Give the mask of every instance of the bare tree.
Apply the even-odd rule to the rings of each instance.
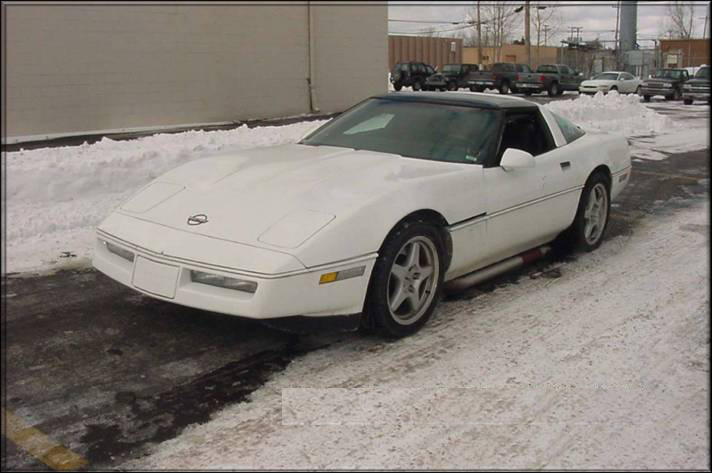
[[[536,47],[536,63],[539,64],[540,58],[540,46],[545,45],[551,37],[560,32],[563,20],[559,10],[553,2],[532,2],[530,5],[530,19],[535,39],[534,43]]]
[[[494,48],[494,63],[500,60],[502,45],[506,43],[510,38],[520,31],[518,24],[523,18],[516,9],[521,6],[521,2],[505,1],[491,1],[493,2],[482,3],[480,7],[481,22],[487,25],[486,32],[489,37],[486,42]],[[476,5],[470,13],[470,18],[476,18]]]
[[[674,1],[668,4],[667,9],[667,18],[668,16],[666,31],[670,33],[674,38],[687,39],[691,38],[693,34],[694,14],[694,6],[693,2]]]

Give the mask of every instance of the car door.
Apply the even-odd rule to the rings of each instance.
[[[567,66],[563,65],[559,67],[559,73],[560,75],[562,88],[565,90],[571,90],[574,88],[573,81],[573,75],[571,69]]]
[[[634,93],[637,87],[637,82],[634,76],[628,73],[622,73],[619,78],[621,85],[619,89],[622,93]]]
[[[486,264],[490,264],[541,244],[549,240],[558,222],[551,214],[557,207],[551,186],[546,184],[562,172],[561,155],[550,155],[556,149],[553,139],[538,110],[520,111],[507,113],[497,154],[482,172],[485,187],[487,220],[487,251],[488,259]],[[505,170],[499,165],[504,151],[509,147],[521,149],[535,155],[535,165],[530,168],[525,168]]]

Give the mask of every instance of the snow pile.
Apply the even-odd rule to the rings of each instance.
[[[190,131],[172,134],[160,134],[128,141],[117,141],[105,138],[96,143],[70,147],[48,148],[6,153],[7,191],[6,268],[8,272],[28,270],[57,263],[64,252],[68,251],[82,259],[91,255],[93,228],[116,207],[143,186],[166,171],[192,160],[200,159],[218,152],[295,142],[308,132],[321,125],[325,121],[311,121],[282,126],[249,128],[245,125],[232,130],[207,131]]]
[[[679,128],[677,124],[667,117],[645,106],[635,94],[625,95],[612,91],[605,95],[600,92],[593,96],[582,95],[572,101],[555,101],[544,105],[551,111],[568,119],[587,130],[613,132],[627,137],[649,135],[668,131]]]

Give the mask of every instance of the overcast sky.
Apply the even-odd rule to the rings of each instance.
[[[439,23],[445,21],[463,21],[476,2],[403,2],[391,1],[389,5],[389,20],[414,20],[433,21],[437,23],[389,22],[389,34],[408,33],[415,33],[431,27],[437,30],[444,30],[439,36],[450,36],[457,33],[458,25]],[[549,46],[568,36],[570,26],[582,27],[582,39],[588,41],[597,38],[604,40],[612,40],[615,34],[616,18],[616,1],[587,2],[583,1],[541,1],[540,4],[554,8],[561,19],[561,33],[548,41]],[[637,9],[638,18],[637,22],[638,42],[641,47],[652,47],[654,43],[644,39],[667,37],[667,2],[639,1]],[[695,6],[693,36],[701,39],[705,22],[705,16],[709,14],[709,2],[692,2]],[[518,13],[523,16],[513,37],[518,38],[523,36],[524,13]],[[708,21],[707,30],[711,29]]]

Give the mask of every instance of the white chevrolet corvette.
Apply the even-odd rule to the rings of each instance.
[[[621,136],[584,131],[567,120],[521,98],[467,93],[393,93],[370,98],[340,115],[295,144],[254,149],[192,161],[161,176],[116,210],[98,228],[93,264],[100,271],[131,288],[162,300],[222,313],[260,319],[294,316],[321,317],[360,314],[365,323],[389,336],[405,336],[418,330],[433,313],[445,282],[486,271],[508,259],[562,236],[583,251],[599,247],[608,221],[610,203],[627,183],[632,168],[627,141]]]

